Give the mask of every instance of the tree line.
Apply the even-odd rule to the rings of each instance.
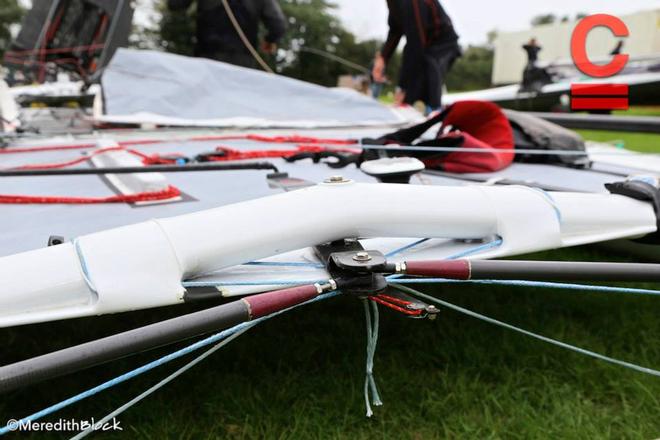
[[[283,75],[326,86],[336,86],[339,75],[364,73],[359,70],[348,67],[323,55],[328,54],[347,60],[369,70],[376,51],[381,47],[382,41],[377,39],[361,41],[341,23],[336,14],[336,5],[329,0],[279,0],[289,22],[289,28],[276,55],[266,59],[276,72]],[[195,4],[186,11],[173,13],[167,9],[166,0],[140,0],[137,7],[152,2],[155,13],[149,23],[135,24],[130,39],[131,47],[160,50],[185,55],[192,55],[195,42]],[[464,55],[456,63],[447,80],[448,90],[457,91],[480,89],[490,87],[493,56],[492,48],[488,45],[464,47]],[[16,29],[25,12],[17,0],[0,0],[0,57],[10,44],[12,31]],[[401,61],[401,52],[394,55],[388,67],[388,76],[395,85]]]

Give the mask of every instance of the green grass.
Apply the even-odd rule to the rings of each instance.
[[[300,309],[258,326],[120,417],[124,434],[104,434],[99,438],[166,438],[199,439],[289,438],[412,439],[440,438],[587,439],[651,439],[660,437],[660,379],[618,367],[552,346],[445,309],[436,321],[415,321],[383,310],[375,373],[385,405],[370,420],[364,417],[363,387],[365,355],[365,326],[361,304],[355,299],[343,297]],[[660,368],[660,298],[522,288],[471,286],[425,287],[427,293],[487,315],[566,342],[652,368]],[[185,313],[202,306],[185,306],[0,330],[0,365]],[[126,359],[9,394],[0,400],[0,422],[29,414],[174,350],[174,346]],[[102,417],[188,361],[187,357],[50,416],[45,419]],[[623,258],[602,250],[581,248],[534,255],[530,258],[603,261]],[[629,146],[646,145],[660,150],[657,137],[615,133],[613,138],[624,138]],[[609,140],[610,133],[583,132],[588,139]],[[634,287],[660,288],[657,284],[627,284]]]
[[[617,115],[630,116],[660,116],[660,106],[632,106],[629,110],[623,111],[618,111],[612,112]]]
[[[615,142],[624,146],[628,149],[645,152],[660,152],[660,134],[633,133],[629,133],[609,131],[583,130],[575,130],[580,133],[585,139],[600,142]]]
[[[660,380],[575,354],[447,310],[436,321],[415,321],[383,310],[375,373],[385,403],[371,420],[365,418],[362,394],[365,348],[364,319],[360,302],[351,298],[338,298],[281,316],[252,330],[192,371],[119,417],[130,438],[409,438],[656,438],[660,433]],[[660,367],[660,306],[658,298],[563,292],[541,289],[454,287],[425,290],[451,302],[570,343],[650,367]],[[4,362],[126,329],[192,309],[188,307],[58,323],[0,332]],[[0,403],[0,414],[4,419],[25,415],[156,357],[154,352],[13,393]],[[165,376],[184,361],[179,361],[70,408],[53,417],[99,418]],[[611,256],[592,250],[574,250],[533,256],[543,258],[602,260]]]

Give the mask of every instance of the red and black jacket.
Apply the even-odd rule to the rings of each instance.
[[[395,51],[402,36],[406,35],[407,47],[420,53],[428,47],[449,44],[456,44],[458,37],[450,18],[437,0],[387,0],[389,15],[388,21],[389,31],[386,41],[381,51],[382,55],[387,62]]]

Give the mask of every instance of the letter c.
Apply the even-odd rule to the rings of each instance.
[[[597,27],[608,27],[616,37],[625,37],[629,36],[629,30],[626,25],[620,18],[606,14],[597,14],[583,18],[577,25],[572,35],[571,44],[571,49],[572,57],[576,67],[583,73],[591,77],[600,78],[604,78],[614,76],[624,69],[629,60],[629,55],[625,54],[615,55],[610,63],[603,65],[598,65],[593,63],[589,60],[586,48],[587,37],[592,30]]]

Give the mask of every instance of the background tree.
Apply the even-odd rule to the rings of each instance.
[[[548,24],[552,24],[556,22],[557,22],[558,17],[554,14],[550,13],[551,14],[542,14],[534,17],[531,21],[531,25],[536,27],[537,26],[545,25]]]
[[[364,75],[363,71],[351,68],[328,58],[327,54],[337,56],[359,65],[365,70],[370,70],[374,55],[382,44],[381,40],[358,41],[355,35],[345,28],[335,13],[336,5],[328,0],[280,0],[284,12],[288,20],[288,29],[276,55],[264,58],[279,74],[326,86],[336,86],[339,75],[354,74]],[[135,28],[131,39],[133,47],[154,48],[178,54],[189,55],[194,54],[195,36],[195,6],[184,12],[172,12],[167,9],[166,0],[157,0],[154,6],[154,14],[151,25],[144,28]],[[470,46],[465,51],[464,56],[457,61],[448,77],[447,84],[450,91],[461,91],[490,87],[493,58],[493,50],[488,46]],[[400,50],[390,60],[387,73],[391,83],[385,90],[390,92],[397,83],[401,59]]]
[[[469,46],[464,52],[462,57],[457,60],[447,78],[446,85],[449,91],[464,91],[484,89],[490,87],[491,83],[494,54],[494,50],[486,46]]]
[[[344,27],[334,13],[336,6],[328,0],[280,0],[284,12],[288,19],[289,26],[286,35],[280,43],[277,55],[265,59],[280,74],[327,86],[335,86],[339,75],[363,73],[305,49],[310,49],[337,56],[368,69],[381,42],[377,40],[359,42],[353,34]],[[167,9],[166,0],[157,0],[154,7],[155,13],[151,25],[145,28],[135,28],[132,43],[135,48],[156,48],[177,54],[190,55],[194,54],[196,10],[194,5],[186,12],[172,12]],[[398,56],[392,60],[389,71],[396,72],[401,61]]]
[[[19,24],[25,12],[17,0],[0,0],[0,58],[11,43],[12,39],[12,27]]]

